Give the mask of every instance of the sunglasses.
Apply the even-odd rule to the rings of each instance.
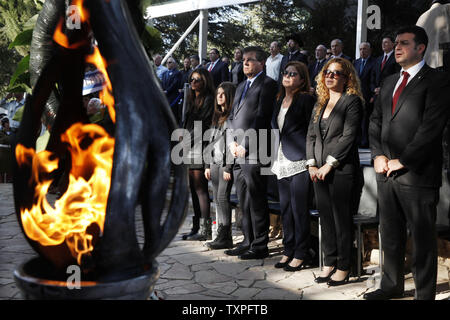
[[[346,76],[343,72],[339,71],[331,71],[327,69],[327,70],[324,71],[325,77],[330,78],[335,78],[337,79],[341,77],[346,77]]]
[[[294,77],[300,74],[297,72],[292,72],[284,71],[280,73],[283,74],[281,75],[288,77]]]
[[[190,82],[198,83],[204,81],[200,78],[196,78],[198,79],[194,78],[192,78],[191,77]]]

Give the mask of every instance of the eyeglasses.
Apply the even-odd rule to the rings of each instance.
[[[283,71],[280,73],[284,76],[289,77],[294,77],[300,74],[297,72],[293,72]]]
[[[190,82],[198,83],[204,81],[200,78],[196,78],[198,79],[194,78],[192,78],[191,77]]]
[[[335,78],[337,79],[341,77],[346,77],[346,76],[343,72],[339,71],[332,71],[327,69],[327,70],[324,71],[325,77],[330,78]]]

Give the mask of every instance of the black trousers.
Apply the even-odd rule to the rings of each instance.
[[[309,186],[310,180],[308,171],[304,171],[293,176],[278,180],[279,195],[283,229],[283,234],[284,256],[293,257],[297,259],[304,260],[309,257],[310,235],[310,222],[308,204]]]
[[[351,264],[351,255],[353,235],[353,225],[352,216],[354,212],[354,208],[356,184],[356,175],[350,174],[336,174],[331,171],[324,181],[320,181],[313,183],[314,187],[317,205],[321,221],[322,243],[322,249],[324,256],[324,262],[325,266],[335,266],[341,270],[350,270]]]
[[[439,190],[435,188],[422,188],[413,186],[401,185],[391,178],[384,181],[377,181],[382,246],[384,255],[383,275],[381,281],[381,289],[386,292],[403,293],[404,289],[404,272],[405,250],[408,228],[410,232],[413,246],[412,263],[412,270],[416,287],[415,298],[428,300],[435,299],[437,272],[437,257],[436,220],[437,211],[436,207],[439,200]]]
[[[251,247],[249,248],[255,252],[267,250],[267,246],[269,239],[269,215],[266,190],[267,190],[266,176],[261,175],[261,164],[235,164],[233,172],[236,190],[239,202],[242,212],[242,231],[244,235],[244,239],[242,245]]]
[[[231,210],[230,197],[233,181],[234,180],[226,181],[223,179],[223,175],[225,167],[215,164],[210,164],[210,170],[214,201],[216,205],[217,221],[218,224],[222,224],[225,226],[231,226],[232,215]]]

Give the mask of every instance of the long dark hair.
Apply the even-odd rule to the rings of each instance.
[[[204,68],[199,68],[192,72],[191,77],[195,74],[199,74],[202,80],[203,86],[198,96],[196,96],[195,91],[191,89],[189,89],[188,99],[187,99],[190,107],[188,111],[191,111],[193,107],[194,109],[198,109],[202,107],[205,99],[208,96],[214,96],[214,85],[212,77],[209,72]]]
[[[227,119],[231,111],[232,106],[236,89],[232,82],[222,82],[217,88],[215,94],[214,112],[212,120],[212,126],[222,126]],[[222,88],[225,94],[225,102],[224,109],[222,112],[222,106],[219,106],[217,102],[217,95],[219,88]]]

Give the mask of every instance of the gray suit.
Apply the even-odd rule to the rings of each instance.
[[[257,139],[256,147],[253,152],[249,152],[253,147],[254,141],[250,144],[248,139],[241,137],[233,137],[233,133],[240,129],[245,131],[251,129],[258,131],[260,129],[266,129],[270,130],[270,124],[272,116],[275,97],[277,89],[277,84],[274,80],[262,73],[254,81],[247,91],[245,97],[240,101],[247,81],[242,81],[237,88],[231,113],[227,121],[228,127],[228,141],[235,141],[246,148],[247,152],[244,164],[237,161],[233,168],[233,172],[238,198],[243,215],[242,224],[242,229],[244,236],[242,246],[246,247],[255,252],[263,252],[267,251],[269,221],[269,217],[267,199],[267,190],[266,177],[261,175],[261,165],[258,150],[262,147],[268,148],[267,141],[261,141]],[[254,164],[248,163],[249,160],[254,161]]]

